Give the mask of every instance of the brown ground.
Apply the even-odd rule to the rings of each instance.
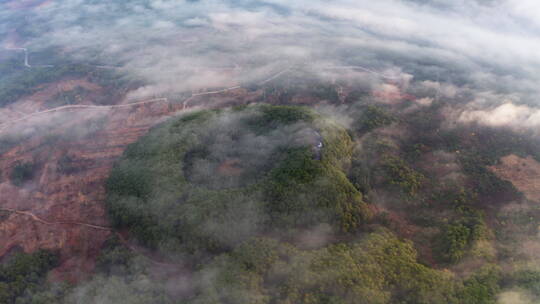
[[[509,181],[530,200],[540,202],[540,163],[530,156],[523,158],[513,154],[501,158],[500,164],[490,167],[490,168],[498,177]]]
[[[422,147],[422,156],[416,163],[424,172],[428,172],[433,181],[437,181],[438,186],[443,186],[446,184],[456,184],[461,185],[465,183],[466,177],[461,172],[461,168],[456,158],[456,154],[442,151],[429,151],[427,147]]]
[[[233,176],[238,176],[242,173],[242,169],[238,167],[239,163],[239,159],[229,159],[220,164],[220,165],[217,170],[218,173],[222,175]]]
[[[17,101],[17,102],[0,109],[0,123],[10,120],[22,117],[25,115],[51,108],[45,103],[60,92],[66,92],[74,89],[79,86],[85,88],[91,92],[80,104],[91,105],[94,98],[105,93],[101,87],[86,80],[87,79],[67,78],[56,82],[40,86],[38,91],[32,95],[26,96]]]
[[[183,109],[183,102],[156,103],[106,110],[89,110],[73,109],[57,113],[43,115],[10,125],[6,132],[16,133],[30,126],[36,126],[39,131],[48,131],[48,136],[34,136],[19,143],[0,156],[0,208],[26,211],[48,222],[77,222],[109,227],[104,204],[105,192],[104,183],[115,160],[119,158],[128,144],[133,143],[152,126]],[[54,271],[54,278],[76,281],[91,273],[96,255],[111,232],[73,224],[49,224],[38,221],[27,215],[0,211],[0,258],[13,250],[32,252],[41,248],[59,250],[61,255],[61,266]],[[0,109],[0,121],[18,119],[21,115],[15,111],[34,112],[48,108],[43,102],[60,91],[70,90],[78,84],[98,94],[102,92],[101,88],[82,79],[70,79],[44,86],[38,93],[21,99],[6,109]],[[247,103],[253,101],[259,93],[248,94],[244,89],[216,95],[202,96],[194,99],[190,106],[201,105],[215,107],[233,103]],[[10,182],[10,174],[18,161],[37,163],[38,168],[33,179],[19,188]],[[97,132],[74,139],[64,139],[67,132],[87,121],[99,117],[103,119],[103,124]],[[74,172],[68,174],[59,171],[59,160],[68,155],[73,161]],[[49,135],[56,135],[57,139],[52,142]],[[83,104],[92,104],[91,100],[83,100]],[[48,120],[49,125],[37,124]],[[118,100],[119,105],[126,100]]]

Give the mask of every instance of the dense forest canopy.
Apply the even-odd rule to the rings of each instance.
[[[128,147],[124,157],[113,170],[107,184],[108,192],[107,206],[116,226],[130,228],[144,244],[154,247],[169,246],[200,256],[206,252],[217,253],[227,251],[256,236],[272,233],[287,234],[296,230],[327,224],[339,231],[354,232],[367,222],[371,214],[359,191],[347,180],[343,166],[350,162],[352,151],[352,141],[344,129],[322,118],[307,108],[260,105],[221,110],[197,112],[169,121],[155,128],[138,142]]]

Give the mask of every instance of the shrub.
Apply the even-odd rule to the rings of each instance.
[[[361,133],[366,133],[378,128],[389,125],[396,121],[396,118],[391,115],[383,109],[376,106],[371,105],[366,107],[361,117],[356,124],[356,130]]]
[[[48,107],[57,107],[66,105],[79,104],[89,92],[86,88],[80,86],[76,86],[73,90],[60,92],[47,101]]]
[[[458,214],[459,218],[452,223],[445,226],[439,238],[439,245],[438,247],[442,260],[449,263],[456,263],[463,257],[474,241],[480,240],[486,238],[488,229],[484,221],[482,213],[471,208],[461,208]]]
[[[463,287],[458,293],[458,297],[463,304],[493,304],[497,303],[497,295],[500,290],[501,271],[497,267],[488,265],[482,268],[464,281],[463,283]]]
[[[61,157],[58,161],[57,167],[59,172],[69,175],[75,173],[80,169],[76,166],[75,161],[72,157],[66,154]]]
[[[40,250],[31,254],[19,253],[12,257],[7,262],[0,266],[0,303],[15,303],[15,299],[27,292],[31,292],[38,289],[40,285],[45,283],[44,279],[49,270],[57,266],[59,261],[57,253],[44,250]]]
[[[11,180],[13,184],[17,186],[21,186],[24,182],[31,180],[34,176],[36,170],[36,166],[34,163],[30,162],[18,162],[14,167],[11,174]]]
[[[389,184],[397,185],[401,189],[408,195],[413,196],[417,193],[425,178],[422,174],[414,170],[407,165],[403,160],[399,158],[394,156],[386,155],[382,161],[382,169],[386,172]]]

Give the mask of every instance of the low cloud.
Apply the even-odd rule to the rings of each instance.
[[[540,126],[540,109],[531,107],[524,105],[520,105],[510,102],[506,102],[491,109],[467,110],[460,114],[458,120],[463,123],[477,123],[494,127],[511,127],[517,130],[521,130],[525,129],[530,130],[537,130]]]
[[[540,56],[535,50],[540,49],[538,5],[533,1],[454,1],[450,4],[442,1],[409,1],[385,0],[376,2],[341,0],[330,3],[325,1],[293,2],[280,0],[254,1],[176,1],[150,0],[131,3],[104,1],[64,0],[26,10],[16,9],[8,4],[0,4],[0,41],[7,45],[16,41],[36,52],[53,47],[75,60],[117,65],[127,72],[147,80],[153,94],[161,94],[165,91],[181,91],[198,90],[211,87],[225,87],[240,83],[250,82],[287,67],[306,64],[315,67],[324,62],[336,65],[363,65],[378,71],[390,69],[404,70],[427,85],[440,82],[439,94],[452,95],[451,84],[456,83],[496,91],[512,85],[519,87],[523,100],[540,92],[535,84],[539,81]],[[224,71],[224,67],[237,68],[234,72]]]
[[[498,297],[498,304],[533,304],[534,302],[531,298],[530,296],[523,292],[519,291],[506,291],[501,293]]]

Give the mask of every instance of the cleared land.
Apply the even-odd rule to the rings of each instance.
[[[530,200],[540,202],[540,163],[531,157],[523,158],[513,154],[501,158],[500,164],[489,167],[498,177],[509,181]]]

